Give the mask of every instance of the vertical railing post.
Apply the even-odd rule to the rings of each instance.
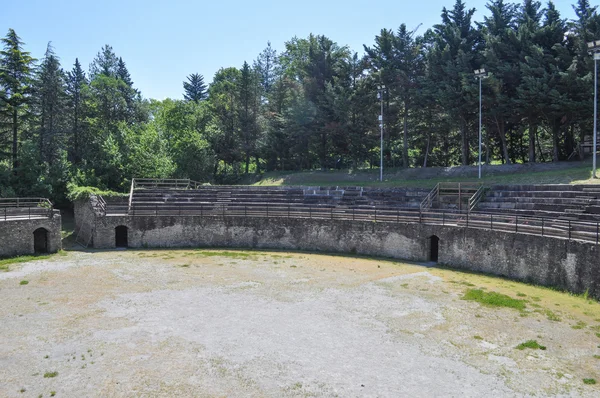
[[[490,214],[490,229],[493,230],[493,214]]]
[[[545,218],[542,218],[542,237],[544,236],[545,222]]]
[[[419,209],[419,224],[423,223],[422,222],[422,211],[423,210]]]
[[[374,220],[377,221],[377,210],[375,207],[374,212]]]
[[[518,216],[515,216],[515,233],[518,233]]]
[[[469,212],[467,212],[466,217],[466,226],[468,229],[469,225]]]
[[[568,239],[571,240],[571,220],[568,220]]]
[[[444,227],[445,223],[445,212],[442,212],[442,224]]]

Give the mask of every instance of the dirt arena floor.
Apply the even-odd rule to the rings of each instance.
[[[600,396],[600,351],[600,304],[588,299],[495,278],[391,261],[296,253],[193,250],[70,252],[44,260],[10,265],[8,272],[0,272],[0,397],[299,397],[566,396]],[[522,309],[499,307],[463,299],[472,292],[498,292],[517,300]],[[532,348],[516,349],[520,344],[530,340]]]

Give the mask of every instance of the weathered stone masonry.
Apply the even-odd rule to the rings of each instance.
[[[54,210],[52,218],[43,218],[20,220],[9,220],[0,222],[0,257],[9,257],[19,255],[23,255],[34,254],[34,231],[40,228],[44,228],[47,232],[47,252],[54,253],[61,249],[61,218],[59,210]]]
[[[439,236],[439,263],[461,269],[484,272],[541,285],[557,287],[576,293],[582,293],[588,290],[590,295],[600,298],[600,246],[589,243],[515,233],[434,225],[338,220],[235,217],[106,216],[95,217],[93,236],[93,246],[97,248],[115,248],[115,228],[122,225],[128,227],[128,246],[133,247],[223,247],[298,250],[362,254],[415,261],[428,261],[430,254],[430,237]]]

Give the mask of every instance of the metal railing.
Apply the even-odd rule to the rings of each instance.
[[[53,217],[54,211],[52,204],[48,199],[44,198],[0,198],[0,220],[5,221],[9,220],[28,219],[51,218]]]
[[[474,195],[469,198],[468,207],[468,212],[472,212],[482,199],[484,198],[488,188],[482,185],[481,185]]]
[[[352,208],[336,206],[317,206],[297,204],[273,205],[266,203],[237,204],[233,203],[197,203],[169,205],[136,205],[129,212],[127,204],[113,205],[109,203],[106,208],[106,215],[111,216],[189,216],[212,217],[255,217],[278,218],[319,219],[425,224],[493,230],[585,241],[600,244],[600,222],[591,222],[560,220],[549,218],[508,214],[497,214],[462,211],[450,211],[432,210],[424,211],[419,208]]]
[[[434,202],[437,198],[439,194],[440,190],[440,184],[438,183],[429,193],[421,203],[420,207],[421,211],[426,211],[431,208],[432,208]]]

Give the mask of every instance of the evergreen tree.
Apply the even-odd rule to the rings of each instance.
[[[196,73],[190,75],[187,77],[188,81],[183,81],[184,93],[184,99],[188,101],[192,101],[198,103],[206,99],[208,95],[207,91],[207,87],[201,74]]]
[[[7,120],[6,125],[11,133],[12,137],[12,149],[11,153],[13,170],[17,169],[19,165],[18,158],[18,150],[20,126],[21,119],[27,117],[27,112],[26,107],[30,101],[30,95],[32,87],[31,80],[32,68],[35,60],[31,57],[29,52],[23,51],[23,43],[13,29],[9,29],[6,37],[1,40],[5,48],[0,53],[0,87],[4,88],[1,92],[0,103],[2,107],[0,110]]]
[[[101,75],[112,77],[114,77],[118,74],[119,61],[113,50],[112,46],[107,44],[102,47],[100,53],[99,51],[90,66],[90,78],[93,80],[96,76]]]
[[[65,135],[65,116],[66,106],[65,77],[59,61],[55,54],[51,44],[48,44],[45,56],[40,66],[36,83],[35,101],[39,119],[38,124],[38,142],[40,157],[40,161],[47,162],[51,165],[58,154],[58,150],[66,148]]]
[[[73,69],[67,73],[67,86],[66,91],[68,99],[70,126],[69,153],[69,160],[76,165],[80,163],[83,157],[86,152],[83,148],[87,146],[86,133],[86,126],[85,122],[87,110],[87,93],[89,89],[87,79],[78,59],[76,59]]]

